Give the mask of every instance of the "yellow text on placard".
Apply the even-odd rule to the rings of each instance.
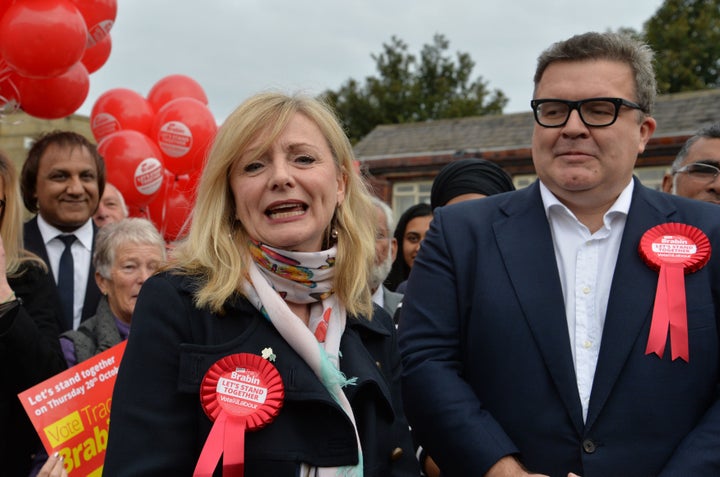
[[[75,411],[70,414],[47,426],[43,429],[52,446],[56,447],[84,431],[84,426],[80,415],[78,411]]]

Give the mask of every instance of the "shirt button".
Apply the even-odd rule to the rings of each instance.
[[[591,290],[590,287],[586,286],[584,288],[583,286],[582,292],[585,294],[589,294]]]
[[[585,342],[584,340],[583,347],[586,349],[588,349],[592,347],[592,342],[588,340],[586,340]]]
[[[586,453],[591,454],[595,452],[596,450],[596,445],[592,440],[588,439],[587,439],[583,441],[582,445],[583,449]]]

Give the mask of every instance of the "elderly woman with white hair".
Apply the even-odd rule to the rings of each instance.
[[[127,338],[134,308],[141,287],[147,278],[160,268],[166,261],[166,253],[165,242],[153,224],[146,219],[136,218],[129,218],[103,226],[97,235],[93,259],[96,281],[103,295],[95,315],[82,323],[78,329],[61,334],[60,339],[62,350],[68,365],[72,366],[101,352],[106,350]]]

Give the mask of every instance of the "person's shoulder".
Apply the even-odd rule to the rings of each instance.
[[[373,302],[373,313],[370,318],[363,316],[348,316],[348,324],[353,328],[367,332],[387,336],[391,335],[395,330],[394,324],[391,316],[381,307]]]
[[[516,209],[524,209],[531,198],[536,194],[539,201],[539,193],[536,192],[537,187],[532,185],[526,188],[518,190],[506,192],[482,198],[474,199],[440,207],[435,212],[436,215],[441,214],[444,219],[466,221],[472,222],[480,220],[485,221],[487,217],[500,214],[504,215]]]
[[[645,186],[641,186],[639,192],[649,204],[663,211],[670,213],[674,211],[678,211],[684,214],[706,219],[713,223],[720,225],[718,218],[720,213],[720,206],[715,204],[651,189]]]
[[[28,239],[33,240],[42,239],[38,223],[37,215],[27,221],[23,223],[23,232],[24,238],[27,242]]]
[[[30,228],[37,228],[38,226],[38,217],[39,216],[35,215],[23,223],[23,226],[26,230]]]
[[[40,258],[30,252],[24,252],[21,256],[23,260],[19,263],[17,271],[13,275],[8,277],[8,280],[17,284],[25,284],[31,286],[39,286],[48,282],[51,278],[48,268]]]
[[[206,282],[206,278],[200,274],[187,271],[181,268],[172,267],[161,270],[149,278],[143,285],[148,284],[149,287],[160,286],[169,286],[182,293],[193,294]]]

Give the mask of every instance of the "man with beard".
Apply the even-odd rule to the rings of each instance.
[[[388,205],[379,199],[373,197],[373,204],[375,205],[378,225],[375,244],[376,254],[370,285],[373,296],[373,302],[382,307],[389,315],[394,317],[397,326],[397,316],[396,311],[401,303],[403,295],[389,290],[382,284],[390,271],[397,252],[397,242],[392,233],[393,229],[393,216],[392,211]]]

